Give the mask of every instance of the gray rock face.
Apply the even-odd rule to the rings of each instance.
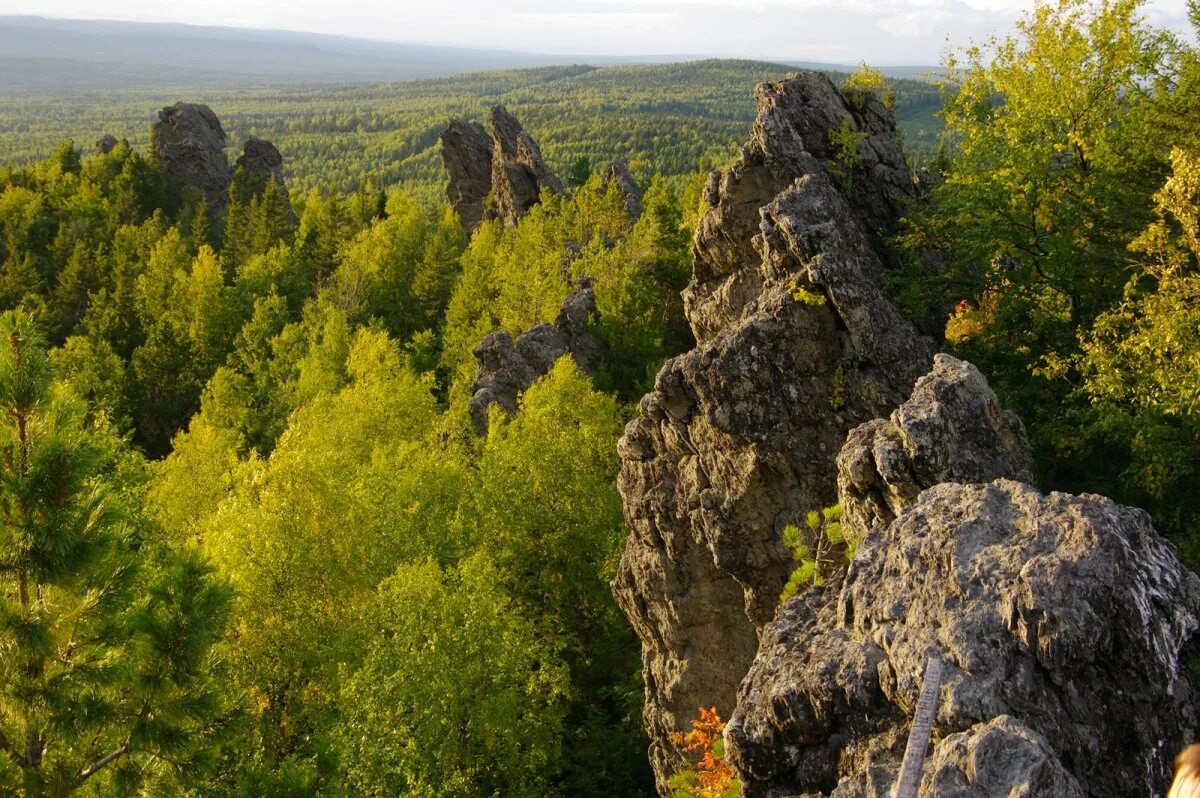
[[[632,219],[637,220],[641,215],[643,194],[642,190],[631,174],[626,163],[618,160],[611,163],[601,174],[602,185],[606,188],[613,183],[617,185],[624,199],[624,207]]]
[[[492,159],[493,145],[491,138],[481,125],[454,118],[440,137],[440,151],[444,169],[448,177],[447,194],[449,203],[459,216],[462,225],[468,235],[476,229],[483,220],[485,201],[491,190]]]
[[[738,694],[738,706],[727,727],[728,754],[742,778],[746,797],[815,794],[843,797],[891,795],[929,654],[941,658],[944,674],[934,732],[935,747],[924,771],[921,796],[1160,796],[1169,781],[1171,756],[1188,741],[1200,715],[1200,698],[1187,666],[1200,624],[1200,580],[1181,566],[1173,548],[1153,531],[1147,514],[1094,495],[1043,494],[1010,478],[965,485],[999,475],[1028,474],[1029,455],[1018,424],[994,407],[995,397],[970,365],[940,355],[934,369],[888,422],[873,422],[852,433],[839,460],[843,507],[862,499],[847,463],[882,462],[872,481],[885,497],[855,517],[871,520],[842,584],[808,590],[781,607]]]
[[[1033,483],[1033,463],[1023,426],[1015,414],[1002,409],[982,374],[973,365],[941,353],[935,357],[933,371],[917,381],[912,397],[885,419],[874,420],[852,430],[837,459],[839,496],[845,529],[854,537],[892,521],[902,507],[912,502],[923,489],[948,481],[979,483],[1003,477]]]
[[[546,165],[536,143],[515,118],[508,113],[503,106],[496,106],[491,109],[490,121],[492,130],[491,201],[485,212],[485,217],[498,219],[506,225],[514,225],[538,202],[541,189],[546,188],[558,194],[564,193],[562,184]]]
[[[612,589],[642,642],[646,692],[645,722],[651,741],[650,754],[661,794],[682,758],[669,740],[669,732],[687,729],[700,706],[716,706],[725,718],[733,709],[737,688],[755,656],[759,631],[772,617],[792,563],[780,537],[784,527],[836,500],[834,459],[850,428],[886,415],[904,400],[932,360],[933,346],[914,331],[882,294],[879,232],[890,230],[906,191],[903,161],[886,108],[870,100],[862,111],[850,105],[824,76],[811,74],[759,88],[759,115],[739,163],[708,182],[709,210],[696,231],[694,277],[685,294],[686,314],[698,340],[697,348],[666,363],[619,444],[622,465],[618,483],[631,533]],[[842,121],[865,132],[863,164],[842,176],[826,158],[831,129],[841,130]],[[837,187],[846,180],[853,189],[850,201]]]
[[[95,143],[97,152],[101,154],[108,154],[116,147],[119,142],[113,134],[103,134]]]
[[[539,200],[540,192],[544,187],[561,194],[563,185],[547,166],[535,141],[503,106],[494,106],[489,114],[490,134],[480,124],[453,119],[440,137],[442,162],[448,178],[447,192],[448,200],[458,213],[465,231],[470,234],[485,220],[497,219],[506,225],[515,225]]]
[[[283,186],[283,158],[279,151],[271,142],[252,136],[245,141],[242,154],[237,161],[234,168],[243,169],[246,174],[268,179],[273,178],[279,186]]]
[[[598,313],[591,281],[584,279],[577,290],[566,299],[554,323],[537,324],[514,340],[504,329],[490,334],[472,351],[477,361],[477,375],[473,384],[469,410],[476,434],[485,435],[488,428],[488,411],[493,404],[498,405],[510,417],[517,412],[520,396],[536,380],[550,371],[557,359],[569,353],[584,372],[592,373],[605,349],[604,341],[589,326]]]
[[[261,179],[265,185],[272,180],[294,224],[296,220],[284,182],[283,173],[283,158],[280,152],[271,142],[252,136],[245,141],[242,154],[235,163],[235,170],[242,169],[246,175]]]
[[[739,161],[726,173],[712,173],[704,192],[709,211],[698,224],[695,242],[695,279],[684,295],[694,333],[701,342],[721,330],[723,321],[757,293],[750,279],[760,257],[751,242],[759,233],[759,209],[768,204],[802,174],[820,170],[844,190],[855,221],[859,222],[876,254],[890,264],[894,256],[882,245],[881,237],[893,232],[904,203],[916,196],[916,187],[904,159],[892,115],[878,99],[869,95],[850,101],[823,73],[805,72],[781,82],[760,85],[757,90],[758,114]],[[849,150],[834,143],[847,137],[857,143]]]
[[[199,189],[210,205],[216,208],[223,208],[227,200],[226,192],[231,181],[231,170],[224,151],[226,137],[219,120],[208,106],[199,104],[176,103],[159,112],[159,120],[152,125],[151,137],[154,155],[163,166],[167,176],[172,181]]]

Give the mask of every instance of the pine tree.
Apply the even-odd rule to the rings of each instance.
[[[40,335],[27,315],[11,312],[0,317],[0,507],[4,519],[0,553],[0,791],[35,796],[66,796],[86,783],[99,783],[101,794],[132,794],[143,786],[184,782],[210,740],[223,710],[215,685],[211,646],[223,632],[230,595],[227,588],[212,581],[209,568],[196,557],[169,555],[138,533],[136,518],[104,474],[111,444],[85,426],[86,406],[61,384],[57,385]]]

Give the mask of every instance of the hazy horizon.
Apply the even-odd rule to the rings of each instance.
[[[482,0],[458,0],[449,14],[444,6],[367,0],[345,0],[335,6],[318,0],[300,0],[286,5],[276,0],[178,0],[168,5],[152,0],[129,0],[117,11],[97,14],[95,5],[81,0],[0,0],[0,13],[66,19],[169,23],[346,36],[385,42],[506,50],[544,54],[632,57],[697,56],[909,65],[937,64],[947,46],[959,46],[1009,28],[1016,16],[1033,4],[1008,0],[709,0],[614,2],[590,0],[513,0],[503,5]],[[1145,14],[1157,25],[1183,31],[1188,30],[1184,0],[1151,0]]]

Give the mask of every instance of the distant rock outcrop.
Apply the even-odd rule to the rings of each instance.
[[[265,179],[274,179],[278,185],[283,186],[283,158],[279,151],[271,142],[252,136],[245,141],[242,155],[236,160],[235,169],[241,169],[247,174]]]
[[[264,187],[273,180],[290,217],[295,222],[295,218],[284,182],[283,173],[283,158],[280,152],[271,142],[252,136],[245,141],[242,154],[235,163],[235,173],[239,168],[245,175],[262,180]]]
[[[633,177],[624,161],[617,160],[612,163],[601,172],[602,185],[606,188],[613,183],[617,185],[624,199],[624,207],[632,219],[637,220],[641,215],[643,194],[642,190]]]
[[[469,234],[483,221],[485,201],[491,190],[492,158],[493,146],[491,137],[480,124],[453,118],[440,137],[442,162],[448,178],[447,195],[450,205],[458,215],[465,231]]]
[[[260,178],[264,185],[273,178],[290,214],[291,208],[283,177],[283,156],[271,142],[252,136],[248,138],[235,165],[231,167],[225,154],[226,136],[219,119],[207,105],[180,102],[161,110],[151,129],[152,149],[155,158],[161,165],[167,178],[175,184],[194,188],[200,191],[211,209],[222,211],[228,202],[228,191],[236,169],[242,169],[248,176]],[[96,143],[101,149],[113,136],[106,136]]]
[[[490,137],[481,125],[457,119],[452,120],[440,136],[442,161],[448,177],[447,194],[450,204],[458,212],[464,228],[470,234],[483,220],[496,219],[507,225],[514,225],[538,202],[543,187],[557,193],[563,193],[562,183],[548,168],[535,141],[502,105],[491,108],[489,120],[491,131]]]
[[[536,380],[550,371],[556,360],[569,353],[584,372],[592,373],[605,349],[604,341],[590,327],[598,312],[591,280],[583,279],[577,290],[567,297],[554,323],[537,324],[514,340],[506,330],[490,333],[473,352],[478,364],[469,407],[472,423],[477,434],[484,435],[488,428],[488,411],[494,403],[510,416],[517,412],[520,396]]]
[[[116,147],[119,142],[113,134],[103,134],[95,143],[97,152],[101,154],[108,154]]]
[[[541,190],[545,188],[560,194],[564,192],[562,184],[545,163],[536,142],[502,106],[495,106],[490,113],[493,142],[491,205],[484,211],[489,218],[495,218],[507,225],[514,225],[538,202]]]
[[[805,512],[836,501],[834,459],[850,428],[891,413],[928,369],[934,350],[885,298],[880,284],[892,257],[880,242],[893,230],[903,202],[914,193],[889,111],[871,96],[851,103],[824,75],[809,73],[758,88],[758,116],[738,162],[729,171],[711,176],[705,193],[708,209],[696,232],[693,280],[684,293],[686,314],[698,347],[666,363],[618,446],[622,464],[618,483],[631,533],[612,589],[642,642],[650,754],[661,794],[670,795],[667,779],[683,760],[668,735],[688,727],[699,707],[716,706],[724,717],[733,710],[737,688],[755,656],[762,627],[770,621],[793,563],[780,538],[784,526],[803,522]],[[849,153],[836,151],[832,141],[846,130],[858,145]]]
[[[210,205],[216,208],[223,208],[227,200],[226,193],[231,180],[231,170],[225,154],[226,135],[218,118],[207,105],[180,102],[159,112],[159,120],[152,125],[151,137],[154,156],[162,165],[168,178],[176,183],[193,187],[200,190]]]
[[[943,676],[932,751],[924,769],[921,796],[1161,796],[1169,780],[1171,757],[1190,740],[1200,715],[1200,699],[1188,662],[1194,657],[1200,617],[1200,579],[1182,567],[1172,546],[1154,532],[1147,514],[1095,495],[1044,494],[1010,477],[1028,478],[1030,457],[1019,423],[996,406],[995,397],[973,366],[941,355],[935,366],[888,422],[871,422],[852,432],[839,460],[840,501],[854,510],[851,531],[862,538],[842,584],[810,589],[786,603],[765,631],[758,655],[739,691],[737,709],[727,727],[728,755],[743,781],[746,798],[810,795],[862,798],[892,794],[928,656],[941,659]],[[876,501],[863,504],[862,485],[874,486]]]

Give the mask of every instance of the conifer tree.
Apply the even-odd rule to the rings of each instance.
[[[85,425],[86,406],[54,379],[43,341],[28,316],[11,311],[0,318],[0,508],[4,526],[0,538],[0,791],[28,796],[64,796],[99,781],[102,794],[131,794],[145,786],[185,782],[217,729],[222,711],[210,649],[225,627],[229,594],[197,557],[168,555],[139,529],[136,517],[104,474],[111,445]]]

